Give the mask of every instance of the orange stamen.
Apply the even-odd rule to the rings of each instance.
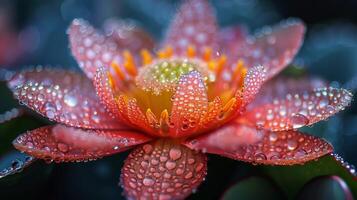
[[[236,100],[236,98],[231,98],[225,105],[222,109],[222,113],[223,111],[224,113],[230,111],[234,104],[235,104]]]
[[[149,107],[146,112],[146,118],[147,118],[150,125],[155,125],[157,124],[157,120],[155,115],[151,110]]]
[[[204,49],[203,56],[203,60],[205,60],[207,62],[211,60],[212,56],[212,48],[207,47],[205,48]]]
[[[157,54],[160,59],[168,58],[172,56],[173,55],[173,51],[172,47],[168,46],[163,49],[159,51],[158,52]]]
[[[129,51],[125,50],[123,53],[124,60],[125,60],[123,65],[124,67],[130,75],[135,76],[137,75],[137,72],[134,59],[132,55]]]
[[[219,77],[222,72],[224,67],[227,60],[227,57],[224,55],[222,55],[218,60],[217,64],[215,68],[216,76]]]
[[[187,55],[190,59],[191,58],[195,57],[196,53],[196,52],[195,48],[191,45],[190,44],[187,48]]]
[[[117,87],[115,83],[114,79],[110,72],[108,72],[107,75],[109,80],[109,84],[112,89],[115,90],[117,89]]]
[[[143,64],[146,65],[150,64],[152,61],[152,57],[149,51],[145,49],[142,49],[140,53],[142,58]]]
[[[239,59],[233,72],[233,76],[232,79],[234,83],[238,80],[240,81],[237,82],[237,86],[241,87],[243,85],[244,79],[245,76],[247,72],[247,68],[245,67],[244,62],[243,60]]]
[[[111,68],[115,71],[117,78],[118,76],[121,80],[125,80],[125,75],[121,69],[119,65],[119,64],[114,61],[110,63]],[[112,76],[112,80],[114,80],[113,78]]]

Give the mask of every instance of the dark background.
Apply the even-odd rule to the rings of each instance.
[[[104,20],[112,17],[133,19],[151,33],[157,40],[161,38],[171,18],[176,11],[180,1],[168,0],[109,0],[105,1],[83,0],[48,1],[40,0],[0,0],[0,52],[22,52],[15,56],[0,56],[0,68],[10,69],[16,69],[39,64],[44,65],[59,66],[67,68],[78,68],[69,50],[66,30],[71,21],[77,17],[85,18],[100,29]],[[216,10],[219,24],[223,26],[239,24],[244,24],[253,32],[263,26],[272,24],[289,17],[297,17],[302,19],[307,25],[306,39],[301,51],[294,63],[300,66],[299,70],[325,78],[333,85],[349,88],[354,92],[357,87],[357,1],[351,0],[321,0],[317,1],[299,0],[212,0],[211,2]],[[120,199],[121,189],[116,185],[119,179],[121,166],[126,153],[97,161],[86,163],[74,163],[55,165],[36,164],[34,173],[26,178],[24,182],[6,187],[6,195],[11,194],[13,198],[42,199]],[[357,151],[355,147],[357,143],[357,107],[355,101],[350,108],[327,121],[306,129],[309,133],[323,137],[332,143],[338,153],[351,163],[357,164]],[[245,176],[245,172],[251,170],[249,166],[241,163],[216,156],[210,156],[207,181],[200,188],[197,194],[193,195],[190,199],[218,199],[226,188],[240,178]],[[0,113],[4,112],[13,107],[14,103],[2,102],[0,98]],[[9,92],[1,88],[1,94]],[[2,41],[13,41],[8,44]]]

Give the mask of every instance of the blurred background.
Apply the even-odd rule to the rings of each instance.
[[[16,168],[18,164],[26,163],[26,158],[13,151],[11,141],[21,132],[38,127],[49,122],[39,117],[25,115],[16,117],[24,112],[13,98],[2,81],[6,79],[9,70],[15,70],[38,64],[78,69],[77,65],[69,50],[66,30],[72,20],[79,17],[85,19],[98,28],[102,28],[106,20],[113,18],[131,19],[144,28],[158,41],[162,36],[181,1],[175,0],[107,0],[103,1],[87,0],[0,0],[0,166],[0,170],[10,165]],[[318,76],[327,80],[334,86],[348,88],[355,93],[357,86],[357,0],[352,0],[226,0],[211,0],[217,14],[220,27],[243,24],[253,33],[262,26],[274,24],[287,17],[299,17],[307,24],[307,32],[305,42],[291,69],[285,70],[286,75],[306,73]],[[0,199],[3,195],[14,198],[38,199],[120,199],[122,191],[118,184],[121,166],[126,155],[125,153],[89,163],[74,163],[55,165],[38,162],[24,171],[24,175],[16,175],[0,180]],[[300,186],[293,190],[276,187],[283,185],[274,177],[274,173],[268,168],[253,166],[215,156],[210,156],[208,179],[190,199],[218,199],[232,186],[253,176],[264,185],[267,180],[274,185],[273,191],[277,190],[285,197],[294,198],[303,192]],[[305,129],[306,132],[323,137],[333,144],[337,153],[351,164],[357,165],[357,104],[355,100],[350,108],[326,121]],[[294,171],[285,170],[284,173],[292,174]],[[13,162],[16,157],[18,162]],[[292,183],[296,180],[291,178]]]

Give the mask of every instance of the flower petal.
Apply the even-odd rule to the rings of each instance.
[[[292,94],[287,94],[286,98],[276,99],[272,102],[259,106],[251,110],[239,118],[238,121],[244,121],[265,129],[273,131],[291,130],[312,124],[325,119],[333,115],[342,110],[349,105],[352,99],[352,94],[348,91],[344,89],[339,89],[328,87],[330,88],[322,88],[307,92]]]
[[[302,93],[305,91],[310,91],[316,88],[321,88],[329,86],[325,81],[319,78],[311,77],[292,78],[284,77],[280,77],[275,78],[264,84],[260,90],[258,96],[254,100],[254,101],[249,104],[247,110],[253,109],[257,106],[267,103],[271,102],[275,98],[285,98],[287,94],[292,93]]]
[[[121,115],[119,110],[118,105],[114,97],[114,93],[113,89],[110,85],[108,74],[109,71],[102,67],[99,67],[94,78],[93,79],[93,83],[97,94],[100,100],[103,104],[107,108],[109,112],[121,119],[123,119]]]
[[[209,134],[187,141],[184,144],[188,147],[195,150],[201,150],[210,153],[217,154],[234,159],[253,163],[275,165],[285,165],[300,164],[320,157],[329,153],[333,150],[331,145],[325,141],[316,137],[308,135],[295,131],[270,132],[266,131],[258,130],[254,128],[238,124],[230,124]]]
[[[104,29],[105,33],[109,36],[115,41],[118,46],[126,49],[135,54],[139,55],[139,53],[142,49],[146,49],[150,50],[154,48],[154,41],[152,37],[146,32],[142,29],[133,21],[127,20],[109,19],[104,22]]]
[[[51,120],[66,124],[66,125],[84,128],[107,129],[114,129],[121,128],[124,126],[118,122],[118,120],[107,114],[103,106],[101,105],[90,80],[83,75],[68,71],[57,69],[46,69],[38,68],[34,70],[25,71],[16,75],[10,80],[8,84],[20,102],[43,115]]]
[[[196,189],[205,178],[207,167],[207,159],[205,155],[201,153],[193,151],[181,145],[172,142],[172,140],[159,140],[139,147],[132,151],[126,160],[122,169],[121,179],[121,183],[128,199],[160,199],[164,200],[173,199],[184,199],[192,193],[192,191]]]
[[[213,10],[209,4],[207,0],[189,0],[183,4],[171,25],[167,34],[164,46],[171,46],[175,50],[174,53],[181,54],[186,52],[186,48],[191,45],[191,46],[195,47],[198,51],[203,50],[204,47],[210,47],[214,49],[217,47],[217,33],[216,20],[215,15]]]
[[[175,137],[180,137],[189,135],[199,128],[199,124],[206,112],[208,107],[208,101],[207,96],[206,87],[199,72],[193,71],[189,73],[181,76],[175,93],[173,97],[173,102],[171,118],[171,122],[175,126],[170,130],[170,134]]]
[[[271,28],[263,28],[261,32],[255,37],[247,41],[245,45],[237,46],[233,56],[243,60],[246,66],[250,67],[251,66],[262,65],[266,67],[268,72],[267,74],[267,78],[270,78],[278,73],[292,61],[299,49],[302,43],[305,30],[305,26],[302,22],[298,20],[289,19],[282,22],[278,25]]]
[[[17,149],[37,158],[58,162],[79,161],[85,161],[99,158],[126,150],[136,145],[149,141],[150,138],[140,133],[128,131],[104,130],[87,130],[68,127],[61,125],[57,125],[53,126],[47,126],[36,129],[23,134],[14,140],[13,144]]]
[[[248,37],[248,35],[246,27],[242,26],[235,26],[231,27],[225,28],[220,31],[218,35],[219,41],[219,45],[222,50],[226,53],[230,55],[232,52],[236,51],[237,48],[240,47],[245,44],[246,41]]]
[[[119,51],[118,46],[112,38],[104,36],[98,32],[87,22],[83,20],[79,19],[74,19],[68,30],[69,37],[72,53],[76,59],[79,65],[89,78],[92,79],[94,76],[98,67],[103,66],[110,66],[111,61],[115,61],[121,64],[122,58]]]
[[[243,95],[244,100],[244,104],[247,104],[253,100],[256,96],[260,90],[261,86],[262,86],[266,79],[267,72],[264,66],[257,66],[250,69],[249,70],[244,80]]]

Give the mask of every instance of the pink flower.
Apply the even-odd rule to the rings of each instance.
[[[303,23],[297,20],[288,20],[270,28],[265,28],[257,36],[247,36],[240,28],[234,27],[218,31],[213,10],[205,0],[190,0],[183,4],[159,49],[155,54],[153,40],[139,28],[124,22],[113,22],[106,27],[109,34],[103,35],[83,20],[75,19],[68,30],[72,52],[86,76],[78,73],[57,69],[37,68],[17,74],[9,83],[17,98],[24,104],[59,124],[44,127],[30,131],[18,137],[14,142],[16,148],[38,158],[59,162],[92,160],[133,148],[122,169],[121,181],[127,197],[135,199],[142,197],[150,199],[184,199],[204,180],[207,168],[206,153],[218,154],[233,159],[260,164],[277,165],[300,164],[332,152],[332,146],[324,140],[301,133],[296,129],[313,124],[342,110],[351,103],[352,95],[348,90],[327,87],[324,82],[314,79],[289,79],[279,78],[265,83],[290,63],[296,54],[302,42],[305,29]]]

